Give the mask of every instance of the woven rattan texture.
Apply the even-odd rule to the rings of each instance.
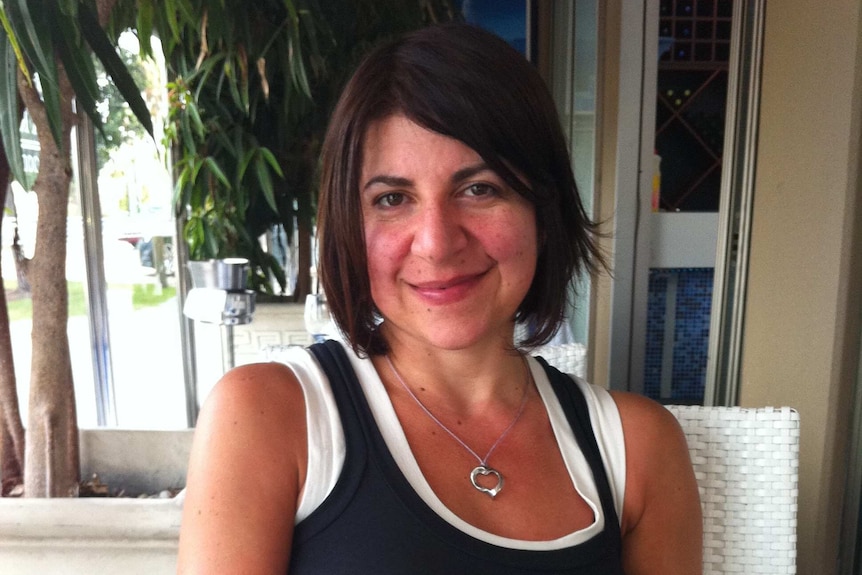
[[[779,575],[796,573],[799,422],[798,412],[789,408],[762,408],[754,409],[723,407],[667,406],[680,422],[686,436],[699,487],[704,518],[704,574],[762,574]]]

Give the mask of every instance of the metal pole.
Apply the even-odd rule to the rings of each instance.
[[[235,364],[234,345],[234,325],[227,323],[223,325],[223,347],[222,354],[224,371],[226,372],[233,368]]]
[[[76,129],[76,139],[82,216],[84,227],[84,248],[89,314],[89,325],[92,347],[97,421],[99,426],[118,426],[111,358],[106,279],[105,281],[101,213],[96,174],[95,140],[93,124],[85,114],[79,114],[79,123]]]

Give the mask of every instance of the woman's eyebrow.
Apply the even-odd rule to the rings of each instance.
[[[362,188],[367,189],[376,184],[382,184],[393,187],[409,187],[413,186],[413,181],[405,177],[382,174],[373,177],[368,180]],[[453,173],[450,179],[451,183],[456,183],[472,177],[479,173],[492,169],[484,162],[476,164],[462,168]]]
[[[488,171],[493,171],[486,162],[481,162],[474,165],[465,167],[454,172],[450,179],[453,184],[470,178],[481,172]]]
[[[379,175],[373,177],[367,181],[363,187],[363,189],[367,189],[376,184],[384,184],[393,187],[411,187],[413,184],[412,180],[403,177],[387,175]]]

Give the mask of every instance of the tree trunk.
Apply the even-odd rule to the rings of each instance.
[[[25,434],[19,409],[8,313],[4,286],[2,276],[0,276],[0,409],[0,459],[0,494],[5,495],[13,488],[23,482]]]
[[[312,139],[307,139],[300,145],[302,161],[299,165],[294,166],[292,172],[294,179],[292,189],[297,191],[296,197],[297,203],[297,244],[298,274],[294,295],[295,301],[304,302],[307,294],[319,292],[319,274],[313,281],[310,272],[315,256],[312,252],[314,229],[313,223],[315,218],[313,204],[314,166],[316,165],[319,148]]]
[[[307,220],[303,219],[298,219],[297,225],[298,237],[297,241],[298,267],[297,280],[294,295],[295,301],[304,302],[306,295],[311,293],[317,287],[311,285],[310,271],[312,260],[311,246],[312,240],[311,228]]]
[[[19,409],[8,312],[5,287],[2,275],[2,265],[0,265],[0,495],[6,495],[13,488],[23,482],[24,454],[25,435]],[[11,175],[7,157],[1,143],[0,145],[0,206],[5,206]],[[0,235],[2,235],[3,218],[0,214]]]
[[[79,454],[77,421],[67,328],[68,318],[68,295],[65,269],[69,188],[71,181],[71,128],[75,119],[72,108],[73,91],[62,67],[58,64],[62,123],[62,149],[58,148],[51,134],[44,108],[34,88],[20,81],[19,91],[36,127],[40,148],[39,158],[40,166],[34,186],[39,208],[34,256],[29,264],[33,307],[31,379],[25,462],[25,496],[33,497],[76,496],[79,479]]]

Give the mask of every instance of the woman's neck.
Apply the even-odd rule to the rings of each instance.
[[[373,357],[372,361],[390,393],[398,395],[402,385],[406,385],[414,393],[435,404],[442,403],[459,412],[487,409],[492,406],[501,407],[518,404],[523,396],[524,386],[528,379],[523,357],[511,344],[501,341],[474,345],[464,349],[449,350],[411,344],[392,337],[388,355],[391,367],[384,356]]]

